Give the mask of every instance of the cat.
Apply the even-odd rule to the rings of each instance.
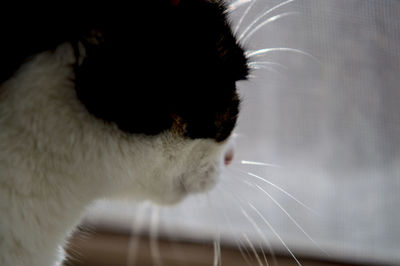
[[[2,42],[0,46],[0,171],[0,266],[36,266],[60,265],[64,258],[62,246],[90,204],[100,198],[130,198],[136,200],[149,200],[159,204],[175,204],[189,194],[202,192],[212,188],[224,167],[232,158],[229,141],[239,113],[240,101],[235,84],[239,80],[245,80],[248,75],[247,57],[231,30],[224,2],[216,0],[155,0],[135,2],[134,6],[123,3],[80,3],[68,2],[68,6],[49,6],[36,3],[31,7],[11,7],[1,19]]]

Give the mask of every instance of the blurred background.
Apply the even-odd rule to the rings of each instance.
[[[137,256],[146,250],[153,261],[147,265],[176,265],[163,262],[166,253],[181,257],[190,256],[198,262],[203,258],[204,264],[187,263],[186,265],[214,265],[213,248],[229,246],[239,250],[244,261],[238,265],[267,265],[262,250],[272,266],[282,256],[288,259],[279,265],[297,265],[296,259],[304,265],[323,265],[322,262],[382,265],[400,265],[400,13],[400,0],[268,0],[248,1],[230,1],[232,25],[251,57],[251,79],[237,84],[243,99],[242,111],[235,137],[236,156],[232,165],[226,171],[218,187],[208,194],[192,196],[180,205],[172,207],[155,207],[148,204],[119,204],[100,202],[90,210],[84,224],[95,231],[101,228],[109,232],[121,232],[129,236],[123,255],[127,265],[137,265]],[[211,247],[204,259],[199,252],[187,253],[184,246],[177,244],[167,252],[160,248],[164,240],[177,243],[208,243]],[[81,244],[73,248],[79,254],[85,245]],[[146,243],[146,248],[138,249],[139,243]],[[236,265],[231,261],[222,265]],[[257,20],[262,12],[267,13]],[[271,258],[276,253],[278,259]]]

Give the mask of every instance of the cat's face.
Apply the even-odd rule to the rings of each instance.
[[[175,201],[189,193],[208,190],[217,180],[225,161],[229,161],[227,142],[235,126],[239,110],[240,101],[236,89],[236,81],[247,78],[247,61],[242,48],[238,45],[227,21],[225,7],[220,1],[188,0],[181,1],[165,1],[157,7],[152,7],[149,25],[132,29],[132,18],[121,18],[99,26],[92,34],[93,39],[88,39],[86,57],[77,68],[77,93],[80,100],[93,115],[108,122],[115,123],[119,129],[129,134],[143,134],[161,137],[160,158],[154,162],[155,169],[142,185],[144,194],[158,202]],[[139,21],[133,24],[139,25]]]

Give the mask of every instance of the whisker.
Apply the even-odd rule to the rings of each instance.
[[[265,243],[269,251],[273,261],[276,266],[278,264],[276,260],[275,252],[274,252],[271,244],[262,231],[256,223],[248,214],[244,209],[240,199],[231,191],[228,191],[231,193],[227,195],[231,196],[234,200],[236,200],[241,211],[241,212],[244,216],[250,223],[252,226],[257,232]],[[265,257],[265,254],[263,249],[261,249],[264,257]],[[227,193],[227,191],[221,190],[223,192]],[[267,261],[266,262],[267,266],[269,265]]]
[[[255,206],[250,203],[247,204],[257,213],[257,214],[271,230],[274,234],[280,241],[286,249],[291,255],[296,262],[297,264],[301,266],[301,264],[296,257],[289,248],[283,240],[272,226],[267,220],[264,216],[264,215],[261,214]]]
[[[242,245],[240,239],[238,239],[235,235],[234,239],[242,256],[245,261],[247,265],[251,265],[251,264],[248,258],[249,254],[249,253],[246,246],[243,246],[247,254],[247,256],[245,253],[242,248]],[[232,224],[225,211],[224,208],[221,208],[220,210],[224,217],[228,225],[228,226],[232,231],[232,232],[234,231],[233,228]],[[215,188],[217,189],[224,193],[228,193],[219,187]]]
[[[238,247],[241,254],[247,265],[251,265],[252,264],[249,259],[248,257],[252,257],[250,255],[250,253],[245,245],[243,246],[245,250],[246,253],[244,253],[243,249],[241,247],[242,244],[241,244],[239,239],[239,243]]]
[[[136,263],[137,253],[139,248],[140,236],[138,236],[138,233],[143,230],[145,220],[144,219],[146,213],[145,213],[149,206],[148,204],[142,204],[144,205],[140,205],[140,206],[136,212],[136,218],[132,226],[131,230],[131,234],[128,245],[128,251],[126,263],[127,266],[135,265]]]
[[[271,66],[261,65],[256,65],[258,66],[252,65],[254,66],[250,66],[250,69],[259,70],[265,70],[276,73],[277,74],[284,76],[285,75]]]
[[[253,0],[252,3],[250,3],[240,18],[235,28],[234,29],[235,36],[238,31],[244,19],[247,15],[248,13],[256,2],[256,0]]]
[[[314,214],[318,216],[319,216],[318,212],[317,212],[307,205],[299,200],[291,194],[285,190],[281,187],[271,182],[266,179],[259,176],[250,172],[245,172],[241,170],[239,170],[239,171],[255,178],[272,186],[283,193],[308,210]]]
[[[248,79],[257,79],[259,76],[253,74],[249,74],[248,77]]]
[[[256,258],[256,259],[260,266],[263,266],[264,265],[261,260],[254,246],[251,242],[247,235],[244,233],[243,232],[243,236],[246,241],[250,247],[253,252],[253,253]],[[268,266],[268,263],[267,264]]]
[[[290,15],[298,14],[301,12],[287,12],[280,14],[269,18],[262,23],[257,26],[248,33],[249,34],[242,36],[244,37],[237,39],[243,44],[245,44],[248,39],[256,32],[263,27],[268,24],[279,19]]]
[[[220,239],[218,238],[219,239],[215,239],[213,244],[214,248],[214,266],[220,266],[221,264],[221,254]]]
[[[255,20],[246,27],[246,28],[241,34],[238,39],[241,40],[246,34],[260,19],[269,14],[275,10],[294,1],[295,0],[288,0],[283,2],[279,4],[278,4],[262,13],[262,14],[255,18]]]
[[[245,52],[246,57],[249,58],[255,57],[258,56],[263,56],[269,53],[274,52],[291,52],[300,54],[308,57],[320,64],[323,64],[317,58],[310,54],[304,51],[298,49],[285,47],[274,47],[270,48],[267,48],[251,51],[252,50]]]
[[[311,242],[325,254],[329,256],[329,254],[316,243],[313,239],[297,222],[279,203],[279,202],[274,199],[270,194],[257,184],[254,184],[254,187],[255,186],[265,194],[279,207],[287,216],[296,226]]]
[[[259,246],[262,253],[265,263],[266,261],[266,266],[269,266],[269,264],[265,253],[260,243]],[[276,263],[275,265],[277,265]]]
[[[233,11],[244,4],[245,4],[252,1],[253,0],[237,0],[235,1],[230,4],[229,4],[228,9],[231,13]]]
[[[159,215],[159,207],[153,206],[150,224],[150,250],[152,258],[153,263],[157,266],[161,266],[162,264],[160,252],[158,242],[158,235]]]
[[[232,134],[232,138],[238,138],[236,137],[240,136],[240,134],[235,132],[233,133]]]
[[[220,232],[217,225],[216,214],[214,207],[214,206],[211,201],[209,193],[207,193],[207,198],[209,205],[211,209],[212,216],[214,221],[215,228],[215,237],[213,242],[214,254],[214,258],[213,265],[216,266],[221,266],[221,255],[220,236]]]
[[[256,184],[253,184],[245,180],[241,180],[241,181],[249,186],[254,187],[256,187],[267,195],[289,218],[313,244],[318,248],[325,254],[329,256],[329,254],[316,243],[313,239],[296,221],[270,194],[261,187]],[[297,199],[289,193],[282,188],[263,178],[252,173],[239,170],[238,171],[254,177],[260,180],[269,184],[291,198],[304,207],[315,214],[318,215],[318,213]]]
[[[282,168],[282,166],[274,164],[267,163],[254,161],[241,160],[241,164],[252,165],[264,166],[276,168]]]
[[[265,65],[278,66],[282,68],[283,69],[287,70],[288,68],[288,67],[282,64],[276,62],[268,61],[255,61],[257,62],[252,62],[248,63],[249,68],[250,67],[254,66]]]
[[[257,225],[255,222],[241,206],[240,208],[241,210],[243,215],[244,215],[260,235],[261,237],[262,235],[263,239],[265,238],[264,235],[261,230]],[[264,251],[261,249],[267,266],[269,265],[269,264],[266,258]],[[262,265],[261,260],[260,260],[257,255],[258,262]],[[268,242],[268,246],[270,246],[269,240]],[[248,238],[245,240],[249,241]]]

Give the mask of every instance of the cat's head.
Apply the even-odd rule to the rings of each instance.
[[[247,61],[243,50],[237,42],[230,28],[224,3],[216,0],[159,0],[155,1],[139,1],[133,5],[123,4],[115,6],[100,2],[95,5],[79,4],[77,9],[71,8],[71,17],[51,15],[52,21],[27,25],[26,32],[35,32],[35,36],[13,34],[20,39],[19,44],[28,41],[32,44],[21,53],[15,52],[14,58],[36,53],[53,48],[63,42],[69,42],[73,45],[77,62],[74,66],[76,96],[90,114],[109,125],[116,125],[119,130],[128,135],[143,135],[153,137],[158,141],[160,157],[154,159],[153,165],[156,170],[148,170],[155,176],[143,181],[141,185],[146,195],[157,194],[153,199],[160,201],[172,194],[180,192],[184,194],[202,191],[211,187],[216,181],[225,162],[231,161],[232,153],[227,147],[238,116],[240,101],[236,88],[236,81],[246,79],[248,72]],[[10,52],[6,59],[14,56]],[[0,77],[3,81],[8,73]]]
[[[155,135],[170,131],[176,140],[167,139],[172,148],[166,147],[162,154],[170,156],[170,160],[152,175],[156,177],[156,182],[147,182],[147,187],[156,191],[148,193],[155,200],[177,199],[189,193],[206,191],[215,184],[225,163],[231,161],[232,151],[229,146],[229,139],[235,126],[239,112],[240,101],[236,88],[236,82],[246,78],[248,72],[246,56],[231,31],[226,14],[225,6],[219,1],[189,0],[169,1],[160,9],[153,10],[153,15],[143,22],[151,24],[150,30],[145,26],[135,28],[134,34],[124,35],[130,28],[124,28],[107,47],[107,32],[104,33],[104,49],[94,60],[89,56],[81,65],[83,79],[78,79],[78,94],[89,110],[102,119],[109,120],[117,124],[122,131]]]

